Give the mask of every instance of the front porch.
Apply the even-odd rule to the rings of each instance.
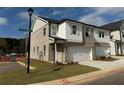
[[[56,39],[55,42],[50,44],[49,47],[49,51],[50,49],[49,54],[49,60],[53,63],[58,63],[56,62],[60,63],[63,63],[64,65],[65,61],[66,50],[65,43],[66,41],[61,39],[60,41],[60,39]]]

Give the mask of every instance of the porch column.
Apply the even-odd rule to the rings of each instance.
[[[58,62],[57,61],[57,43],[55,41],[55,51],[54,49],[55,56],[54,54],[55,58],[55,62],[54,63]]]

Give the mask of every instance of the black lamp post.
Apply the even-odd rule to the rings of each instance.
[[[30,72],[30,47],[31,35],[31,26],[32,22],[31,24],[31,18],[33,13],[33,9],[31,8],[28,9],[29,19],[29,30],[28,43],[28,48],[27,46],[28,50],[27,48],[28,52],[27,67],[27,74],[31,73]]]

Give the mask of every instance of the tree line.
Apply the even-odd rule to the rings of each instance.
[[[25,38],[21,39],[11,38],[0,38],[0,54],[4,54],[17,53],[25,53]]]

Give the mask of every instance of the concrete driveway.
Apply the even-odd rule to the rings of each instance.
[[[82,65],[84,65],[94,67],[101,69],[114,68],[118,66],[120,66],[124,65],[124,56],[112,56],[113,58],[117,58],[120,60],[112,61],[83,61],[79,63]]]

